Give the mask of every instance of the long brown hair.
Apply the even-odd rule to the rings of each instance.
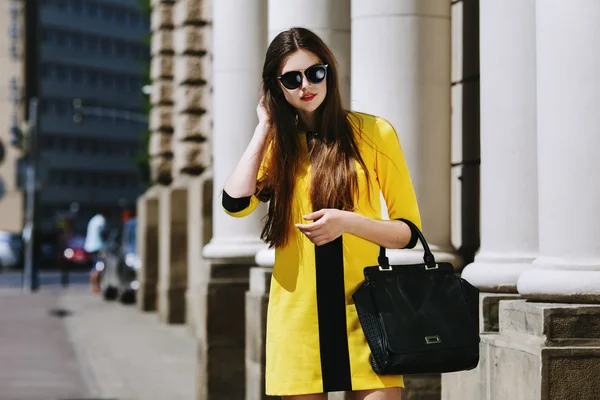
[[[300,49],[304,49],[313,53],[325,64],[329,65],[327,73],[327,93],[323,102],[315,112],[314,126],[319,138],[312,141],[309,154],[312,170],[310,197],[314,211],[326,208],[334,208],[350,211],[354,211],[354,200],[358,193],[358,178],[354,162],[358,161],[365,171],[368,180],[368,171],[360,155],[355,135],[360,133],[359,119],[343,108],[338,83],[337,63],[331,51],[317,35],[304,28],[295,27],[281,33],[274,38],[267,51],[262,75],[265,106],[270,116],[271,128],[269,133],[270,151],[266,164],[265,173],[258,183],[258,197],[264,200],[270,200],[269,210],[261,238],[272,247],[281,247],[287,243],[287,237],[292,225],[292,199],[294,195],[295,179],[300,167],[300,141],[297,132],[297,116],[295,108],[287,102],[277,79],[282,63],[289,55]]]

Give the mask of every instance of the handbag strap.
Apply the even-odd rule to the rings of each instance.
[[[424,255],[423,259],[425,263],[429,266],[433,266],[435,263],[435,259],[422,233],[418,227],[412,222],[406,219],[400,218],[398,220],[403,222],[407,224],[410,228],[412,233],[414,234],[416,233],[424,249]],[[386,254],[386,249],[382,246],[380,246],[380,251],[378,259],[379,266],[389,266],[389,260]]]

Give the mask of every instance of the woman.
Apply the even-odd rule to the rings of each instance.
[[[223,209],[235,218],[251,214],[261,200],[270,202],[262,239],[276,250],[268,313],[266,353],[266,394],[305,400],[324,400],[330,391],[352,391],[356,400],[399,399],[403,380],[401,376],[379,376],[373,372],[369,360],[370,352],[356,314],[351,295],[363,280],[363,267],[376,265],[380,247],[393,248],[415,247],[416,237],[405,223],[393,219],[404,218],[420,224],[420,217],[412,184],[395,131],[386,120],[373,116],[346,111],[341,107],[336,62],[330,50],[313,32],[302,28],[293,28],[278,35],[269,46],[263,70],[263,96],[257,108],[259,122],[252,138],[237,167],[224,185]],[[381,221],[380,189],[384,196],[391,221]]]

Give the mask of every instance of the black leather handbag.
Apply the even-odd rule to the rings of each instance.
[[[417,233],[424,249],[424,263],[409,265],[390,265],[384,247],[380,248],[379,265],[364,268],[365,280],[353,295],[359,319],[371,352],[371,366],[378,375],[441,373],[473,369],[479,362],[478,302],[479,290],[457,275],[450,263],[437,263],[422,233],[411,221],[401,219]]]

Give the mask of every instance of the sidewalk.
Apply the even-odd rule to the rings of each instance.
[[[0,400],[70,399],[85,398],[86,392],[85,384],[77,368],[78,363],[66,329],[62,320],[49,314],[49,310],[56,309],[58,297],[54,293],[46,292],[33,295],[25,295],[16,289],[1,289],[0,297]]]
[[[27,295],[11,289],[0,289],[0,391],[0,400],[73,400],[77,399],[126,400],[193,400],[195,395],[196,346],[185,326],[168,326],[159,322],[154,313],[143,313],[133,306],[124,306],[118,303],[107,303],[83,286],[66,290],[43,290],[36,294]],[[51,316],[50,309],[61,309],[64,316]]]

